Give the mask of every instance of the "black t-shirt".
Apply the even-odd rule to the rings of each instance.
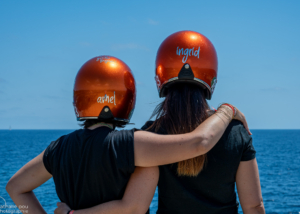
[[[252,137],[249,136],[243,125],[239,121],[233,120],[229,125],[221,138],[214,148],[207,153],[207,160],[204,168],[197,177],[177,176],[177,163],[161,166],[159,168],[160,175],[158,185],[158,214],[197,214],[201,213],[210,214],[215,214],[219,213],[226,214],[238,213],[238,202],[236,201],[235,182],[236,174],[240,161],[247,161],[255,158],[255,150],[252,144]],[[154,122],[148,121],[141,129],[147,129]],[[158,133],[161,134],[167,134],[162,128]],[[148,131],[155,131],[153,129]]]
[[[93,130],[85,129],[81,129],[67,135],[61,137],[57,140],[51,143],[45,151],[43,159],[45,167],[53,176],[57,194],[61,201],[67,203],[71,209],[82,209],[94,206],[109,201],[122,199],[125,189],[131,175],[134,171],[135,167],[134,160],[134,130],[130,130],[114,131],[106,127],[100,127]]]

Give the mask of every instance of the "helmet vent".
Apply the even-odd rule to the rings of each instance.
[[[109,107],[108,106],[104,106],[102,110],[99,115],[98,119],[105,121],[112,120],[114,119],[114,117]]]
[[[194,79],[194,75],[192,70],[189,64],[187,63],[183,65],[178,75],[178,79],[187,80],[192,80]]]

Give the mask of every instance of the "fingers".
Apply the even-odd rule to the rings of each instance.
[[[252,135],[252,133],[251,133],[246,120],[245,116],[243,116],[243,118],[242,122],[249,135]]]
[[[243,124],[249,135],[253,135],[252,134],[247,123],[246,119],[244,115],[240,110],[235,107],[236,111],[237,109],[236,117],[235,115],[234,119],[240,120]]]
[[[67,206],[65,203],[61,202],[57,202],[57,207],[63,206]]]
[[[69,210],[71,209],[68,207],[66,203],[61,202],[57,202],[57,207],[54,211],[54,214],[63,214],[67,213],[68,209]]]
[[[240,120],[243,124],[249,135],[253,135],[252,134],[248,126],[246,119],[244,115],[239,109],[234,106],[234,107],[236,111],[236,115],[235,113],[234,119]]]

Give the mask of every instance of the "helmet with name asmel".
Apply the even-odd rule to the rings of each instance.
[[[95,57],[87,61],[79,70],[75,79],[73,103],[76,116],[78,121],[89,119],[98,119],[105,122],[114,122],[120,125],[124,125],[129,122],[135,107],[136,93],[135,80],[130,68],[122,61],[115,57],[103,55],[105,56],[101,56]]]
[[[217,80],[217,70],[218,68],[217,55],[214,47],[210,40],[200,33],[192,31],[181,31],[173,34],[166,38],[159,47],[156,58],[156,65],[155,78],[159,95],[159,97],[165,97],[168,92],[168,88],[175,83],[181,82],[198,85],[205,90],[206,99],[210,100],[214,91]]]

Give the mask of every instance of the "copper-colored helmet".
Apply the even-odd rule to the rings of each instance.
[[[125,63],[119,59],[111,56],[98,56],[87,61],[79,70],[76,77],[74,87],[74,98],[73,103],[78,122],[79,121],[89,119],[98,119],[107,122],[116,122],[119,124],[124,125],[129,122],[135,107],[136,95],[135,80],[130,68]]]
[[[174,83],[185,82],[198,85],[206,90],[206,99],[210,100],[212,96],[217,80],[217,70],[218,66],[217,59],[217,55],[214,47],[208,38],[201,34],[193,31],[181,31],[173,34],[166,38],[159,47],[156,58],[156,74],[155,78],[160,98],[166,96],[168,87]]]

